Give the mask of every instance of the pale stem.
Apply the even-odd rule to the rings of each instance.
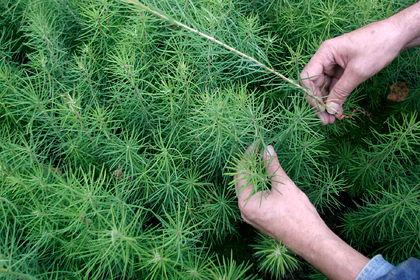
[[[209,40],[210,41],[219,45],[236,54],[254,62],[259,66],[271,73],[279,77],[283,80],[289,83],[297,88],[301,90],[306,94],[318,102],[318,104],[324,107],[328,107],[321,99],[316,96],[305,87],[302,86],[285,76],[271,68],[267,66],[255,58],[244,53],[218,40],[213,37],[208,35],[188,26],[188,25],[182,23],[175,20],[171,19],[164,15],[150,8],[149,7],[134,0],[121,0],[131,4],[132,4],[157,16],[176,25],[194,33]]]

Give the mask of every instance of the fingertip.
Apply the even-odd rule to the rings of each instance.
[[[254,144],[249,145],[244,154],[247,155],[252,154],[254,155],[258,153],[259,152],[258,145],[260,144],[256,143],[252,143]]]
[[[276,153],[273,147],[274,146],[268,145],[264,151],[263,156],[263,160],[269,160],[273,157],[277,157]]]
[[[269,175],[273,175],[277,173],[281,168],[277,155],[274,149],[271,145],[270,145],[266,147],[266,148],[263,155],[263,159],[265,162],[267,170],[267,172]]]
[[[332,124],[335,122],[336,116],[337,115],[330,115],[329,118],[329,123]]]
[[[331,115],[326,114],[325,110],[324,112],[320,113],[317,114],[317,116],[321,121],[324,126],[329,124],[329,116]]]
[[[326,108],[327,112],[331,115],[335,115],[335,114],[339,113],[340,109],[341,109],[341,105],[335,102],[330,101],[326,103]]]
[[[247,161],[250,160],[250,157],[255,157],[255,156],[258,152],[258,143],[254,143],[250,145],[249,145],[244,154],[244,155],[237,165],[237,167],[236,174],[233,176],[234,180],[238,180],[235,184],[235,190],[239,201],[240,200],[244,198],[242,197],[248,197],[252,189],[252,185],[247,185],[247,179],[244,178],[246,177],[242,172],[241,174],[240,169],[246,169],[248,168]]]
[[[270,156],[276,156],[276,153],[273,147],[274,146],[268,145],[267,148],[268,153],[269,151]]]
[[[245,152],[245,154],[247,154],[252,151],[253,147],[253,144],[249,145]]]

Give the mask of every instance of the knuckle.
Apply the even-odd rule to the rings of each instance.
[[[332,94],[331,95],[332,98],[336,98],[340,99],[347,98],[350,94],[352,92],[350,92],[346,89],[339,87],[341,86],[336,86],[336,88],[334,88],[334,93]]]
[[[238,205],[241,212],[241,214],[246,213],[247,209],[246,211],[247,208],[245,207],[246,201],[242,200],[244,199],[239,199],[238,201]]]
[[[241,215],[242,219],[248,224],[251,224],[252,226],[252,224],[248,217],[242,214]]]
[[[328,39],[328,40],[323,41],[320,46],[319,49],[329,48],[327,47],[331,46],[332,40],[333,39]]]
[[[322,42],[319,48],[319,50],[324,51],[334,48],[334,47],[336,44],[336,38],[331,38],[333,39],[324,40],[326,41]]]
[[[244,219],[249,219],[252,214],[252,212],[248,209],[250,208],[245,206],[245,202],[243,202],[239,204],[239,206],[241,213],[241,217]]]
[[[367,67],[365,65],[361,65],[357,64],[356,65],[352,65],[352,73],[354,76],[355,80],[362,82],[366,80],[372,76],[372,72],[371,67]],[[367,69],[369,68],[369,70]],[[375,69],[374,71],[376,71]]]

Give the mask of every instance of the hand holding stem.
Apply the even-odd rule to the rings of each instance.
[[[252,185],[247,186],[245,180],[239,181],[235,186],[242,218],[249,224],[287,246],[294,252],[298,254],[331,279],[355,279],[369,260],[351,247],[342,240],[329,229],[305,194],[301,191],[287,175],[281,167],[276,154],[272,146],[268,146],[262,158],[266,163],[267,171],[271,176],[272,190],[265,193],[261,204],[261,191],[248,199],[253,187]],[[235,179],[242,176],[236,175]]]
[[[395,59],[400,52],[406,49],[420,45],[420,2],[419,2],[387,19],[369,24],[354,31],[323,42],[315,54],[300,74],[303,84],[317,97],[323,100],[326,104],[326,108],[314,98],[306,98],[316,110],[318,116],[324,125],[334,122],[336,115],[341,116],[343,112],[342,106],[346,99],[357,86],[380,71]]]

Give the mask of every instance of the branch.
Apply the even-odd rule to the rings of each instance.
[[[254,62],[259,66],[271,73],[279,77],[283,80],[287,82],[301,90],[308,96],[312,98],[318,102],[318,104],[324,107],[328,107],[322,100],[309,91],[309,89],[300,85],[294,81],[288,78],[277,71],[267,66],[255,58],[244,53],[220,41],[215,38],[190,27],[187,25],[175,20],[171,19],[164,15],[152,9],[145,5],[140,3],[135,0],[121,0],[134,5],[159,17],[171,23],[183,28],[196,34],[209,40],[210,41],[219,45],[236,54]],[[336,117],[338,116],[336,113]]]

